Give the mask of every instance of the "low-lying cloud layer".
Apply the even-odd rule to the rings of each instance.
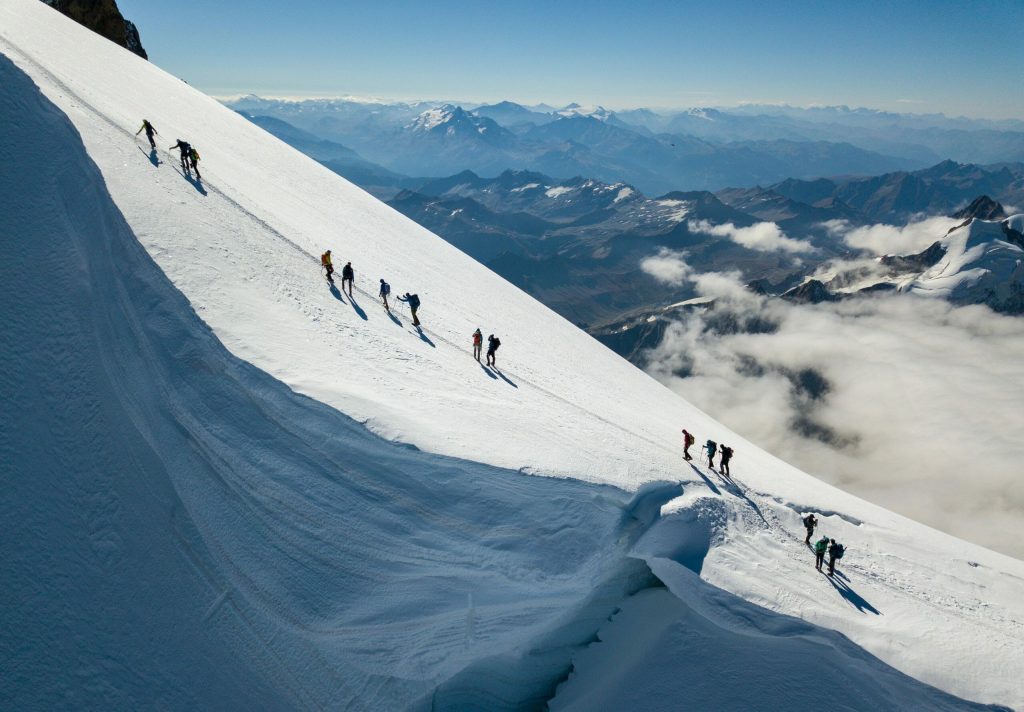
[[[661,345],[650,353],[648,370],[702,409],[772,452],[815,475],[863,497],[935,527],[1024,559],[1024,489],[1020,477],[1024,453],[1024,419],[1020,413],[1024,382],[1024,319],[1000,316],[981,306],[954,307],[940,300],[925,300],[903,295],[859,298],[832,304],[797,305],[752,294],[743,287],[737,274],[690,275],[700,293],[716,297],[715,307],[705,313],[694,313],[669,328]]]
[[[948,231],[963,221],[943,216],[933,216],[902,226],[897,226],[880,223],[866,226],[855,227],[845,220],[830,220],[823,224],[831,235],[842,238],[849,247],[868,251],[880,256],[889,254],[908,255],[923,251],[933,243],[945,236]]]
[[[692,273],[692,268],[685,262],[684,254],[662,248],[657,255],[643,259],[640,264],[642,270],[662,283],[674,286],[679,286],[689,279]]]
[[[692,232],[729,238],[733,241],[750,249],[767,252],[809,253],[816,251],[815,247],[807,241],[794,239],[786,236],[776,223],[770,222],[763,222],[747,227],[737,227],[732,223],[715,225],[706,220],[689,221],[688,228]]]

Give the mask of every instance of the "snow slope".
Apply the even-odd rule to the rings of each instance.
[[[3,361],[3,515],[15,528],[4,544],[2,661],[0,701],[5,708],[99,707],[316,708],[537,707],[576,665],[551,704],[582,704],[587,690],[608,704],[640,681],[653,692],[636,706],[655,708],[677,681],[671,671],[695,665],[690,692],[706,706],[742,708],[715,676],[720,630],[804,670],[761,694],[767,707],[818,698],[805,671],[849,670],[849,707],[968,707],[962,699],[1024,707],[1019,681],[1024,673],[1024,564],[931,530],[836,490],[780,462],[714,422],[541,305],[426,231],[172,76],[93,35],[35,0],[0,0],[1,137],[10,154],[3,173]],[[816,574],[801,540],[800,511],[822,512],[823,529],[851,546],[837,581]],[[735,484],[679,460],[678,428],[736,446]],[[183,177],[165,150],[150,153],[131,137],[144,116],[156,124],[164,148],[181,136],[202,153],[203,183]],[[377,277],[422,296],[425,331],[416,332],[403,312],[388,316],[371,296]],[[328,246],[357,267],[356,300],[327,289],[315,257]],[[468,354],[469,333],[478,325],[501,336],[500,371],[481,368]],[[601,674],[626,649],[635,650],[630,676]],[[704,631],[702,663],[673,630]],[[582,648],[621,604],[596,644]]]
[[[1024,286],[1024,251],[1019,246],[1007,241],[1000,221],[973,220],[947,234],[940,243],[947,250],[942,259],[929,269],[899,285],[900,289],[924,296],[933,296],[968,303],[1008,304],[1015,300],[1019,304]],[[1011,226],[1020,222],[1024,216],[1014,216],[1004,221]]]

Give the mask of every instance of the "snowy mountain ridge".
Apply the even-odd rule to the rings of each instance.
[[[931,530],[832,488],[758,450],[454,248],[169,74],[110,44],[33,0],[0,2],[0,135],[17,170],[0,174],[12,231],[4,237],[4,390],[15,405],[3,413],[4,520],[16,522],[5,552],[9,619],[0,640],[5,670],[0,696],[10,708],[109,707],[429,709],[464,707],[593,709],[646,689],[633,703],[657,709],[687,696],[698,706],[780,706],[818,699],[820,676],[842,669],[834,691],[851,707],[965,709],[971,702],[1021,706],[1024,564]],[[834,579],[816,573],[802,539],[801,513],[818,511],[823,530],[851,547]],[[681,427],[736,447],[732,480],[680,458]],[[407,311],[385,312],[373,297],[379,277],[422,298],[424,330],[413,329]],[[317,272],[317,256],[328,246],[357,269],[354,299],[330,288]],[[469,356],[469,336],[477,326],[502,337],[497,369],[483,368]],[[182,174],[166,148],[180,136],[202,153],[203,181]],[[132,139],[143,115],[160,130],[158,151]],[[747,685],[717,680],[727,660],[742,660]],[[54,253],[64,256],[65,284],[51,288]]]

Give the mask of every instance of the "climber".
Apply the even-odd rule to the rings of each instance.
[[[144,130],[151,145],[151,149],[155,151],[156,147],[154,138],[154,134],[159,135],[151,123],[147,120],[143,119],[142,125],[136,133],[136,137]]]
[[[191,148],[190,144],[179,139],[178,138],[175,145],[169,148],[169,150],[179,150],[183,173],[190,173],[190,155]]]
[[[837,560],[842,558],[845,552],[845,547],[834,539],[830,539],[830,544],[828,549],[829,557],[829,568],[828,572],[829,576],[834,575],[835,563]]]
[[[731,477],[730,473],[729,464],[734,452],[733,448],[722,444],[719,449],[721,454],[720,463],[720,473],[727,477]]]
[[[348,284],[348,288],[347,293],[350,298],[352,297],[352,291],[354,276],[354,269],[353,269],[350,261],[342,268],[342,291],[345,291],[346,281]]]
[[[417,316],[417,311],[420,305],[420,301],[418,295],[406,292],[404,296],[398,297],[399,301],[405,302],[409,304],[414,326],[421,326]]]
[[[692,457],[689,452],[689,448],[693,445],[695,441],[695,437],[685,429],[683,429],[682,432],[684,439],[684,459],[688,461],[692,460]]]
[[[803,518],[803,522],[806,529],[806,533],[805,544],[809,546],[811,545],[810,539],[818,522],[813,513],[812,513]]]
[[[829,544],[829,538],[824,536],[816,542],[814,546],[814,550],[816,559],[816,570],[821,572],[825,554]]]
[[[491,366],[496,368],[496,351],[501,344],[500,339],[492,334],[488,336],[488,349],[486,357],[487,365]]]
[[[483,338],[481,330],[478,327],[472,335],[473,351],[474,358],[479,362],[480,358]]]
[[[190,160],[191,166],[195,173],[197,179],[201,179],[201,176],[198,170],[198,161],[201,159],[197,151],[194,147],[190,146],[188,155]]]
[[[331,255],[331,250],[329,249],[322,254],[321,259],[322,268],[326,269],[326,276],[328,281],[333,285],[334,281],[332,276],[334,271]]]
[[[717,451],[717,445],[714,441],[709,439],[704,447],[707,454],[709,467],[714,471],[714,458]]]

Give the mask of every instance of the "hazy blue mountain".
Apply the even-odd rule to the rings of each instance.
[[[895,158],[839,142],[765,139],[750,131],[740,135],[746,142],[730,142],[677,133],[654,133],[666,127],[671,119],[646,109],[617,112],[598,107],[529,108],[510,102],[481,106],[470,112],[452,104],[406,103],[382,104],[343,99],[291,102],[245,97],[228,104],[253,115],[272,116],[326,139],[348,146],[368,160],[395,172],[412,175],[439,175],[467,170],[494,175],[507,168],[536,170],[562,179],[581,174],[606,182],[626,181],[651,194],[682,189],[709,189],[772,183],[789,177],[812,178],[820,175],[875,174],[900,168],[916,168],[923,164],[910,159]],[[689,113],[690,120],[708,123],[709,111]],[[749,120],[733,117],[733,123]]]
[[[313,134],[290,124],[280,119],[268,116],[255,116],[239,110],[247,119],[293,147],[320,162],[340,175],[368,190],[383,195],[390,195],[407,179],[403,176],[367,160],[351,149],[337,142],[319,138]]]
[[[987,166],[944,161],[926,169],[913,172],[895,172],[873,177],[842,180],[820,180],[811,181],[789,180],[770,186],[772,192],[800,202],[819,205],[824,201],[835,199],[859,212],[865,221],[901,221],[915,214],[948,214],[962,207],[975,197],[984,194],[1011,206],[1024,206],[1024,164],[998,164]]]
[[[520,126],[531,126],[549,122],[558,118],[550,112],[542,112],[529,109],[519,104],[509,101],[503,101],[496,104],[479,106],[473,109],[472,113],[476,115],[489,118],[510,129],[514,129]]]

